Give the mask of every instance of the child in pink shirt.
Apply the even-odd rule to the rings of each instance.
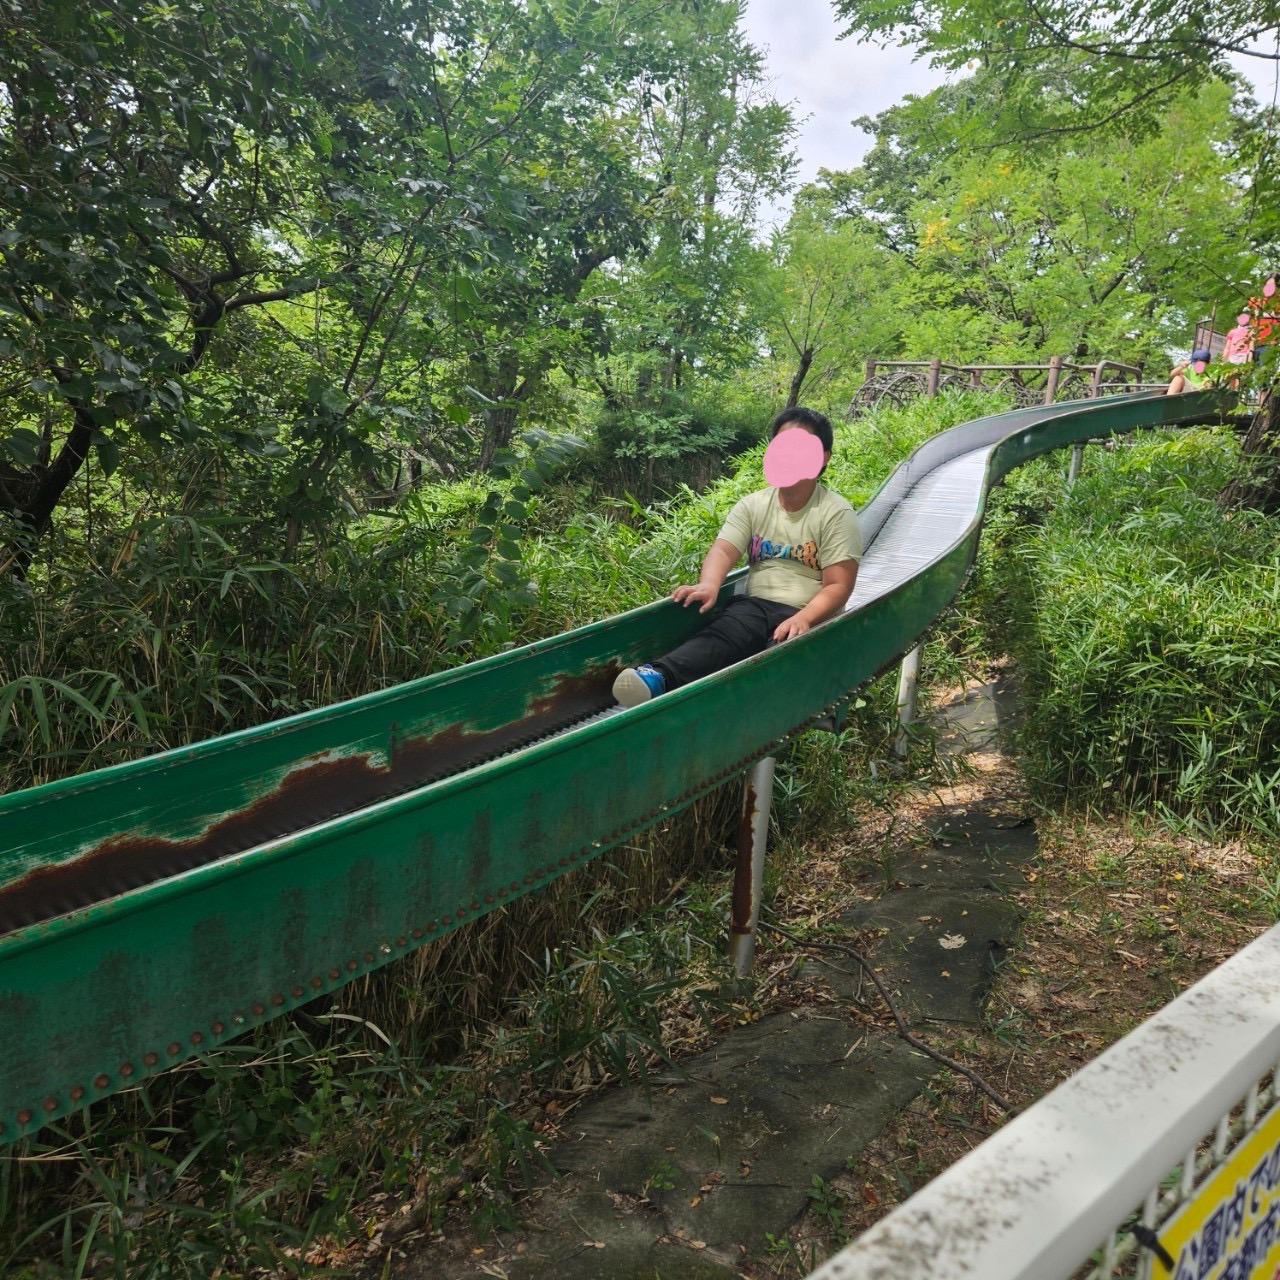
[[[1253,334],[1249,323],[1250,317],[1247,313],[1241,313],[1237,318],[1237,325],[1226,334],[1222,358],[1225,363],[1239,364],[1248,363],[1251,359],[1253,344]]]

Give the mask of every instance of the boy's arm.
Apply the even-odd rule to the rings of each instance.
[[[858,560],[850,559],[822,568],[822,586],[808,605],[779,624],[773,632],[773,639],[779,643],[802,634],[841,611],[851,595],[856,581]]]
[[[686,606],[695,602],[700,605],[699,612],[704,614],[713,606],[726,577],[742,557],[742,550],[724,538],[715,538],[702,563],[699,582],[695,585],[684,585],[676,587],[672,593],[672,598]]]

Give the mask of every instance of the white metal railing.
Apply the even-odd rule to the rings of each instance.
[[[1063,1280],[1078,1274],[1099,1280],[1121,1275],[1180,1280],[1273,1280],[1280,1262],[1280,925],[1238,953],[922,1189],[916,1195],[811,1274],[808,1280]],[[1229,1193],[1212,1215],[1223,1184]]]

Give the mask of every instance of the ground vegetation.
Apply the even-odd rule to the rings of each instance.
[[[1275,736],[1280,657],[1273,644],[1280,587],[1280,542],[1273,519],[1250,509],[1223,510],[1216,497],[1240,465],[1238,440],[1220,429],[1149,436],[1091,452],[1090,462],[1069,494],[1062,494],[1060,473],[1044,463],[1024,468],[1009,479],[1009,502],[993,523],[983,554],[985,588],[979,593],[990,633],[1002,637],[1021,674],[1028,716],[1020,739],[1032,777],[1075,802],[1149,813],[1198,831],[1249,830],[1268,840],[1280,839],[1280,745]]]

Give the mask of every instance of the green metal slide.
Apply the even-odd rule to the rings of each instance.
[[[610,685],[619,666],[657,655],[697,630],[702,619],[665,600],[524,648],[345,703],[0,798],[0,1142],[7,1142],[322,995],[567,872],[716,787],[847,701],[853,690],[908,649],[957,593],[975,554],[986,493],[1008,470],[1036,454],[1090,438],[1202,416],[1215,405],[1210,392],[1180,397],[1137,395],[1018,411],[968,423],[932,439],[896,470],[862,514],[879,528],[914,481],[940,459],[988,450],[964,529],[905,580],[802,637],[636,709],[611,715]]]

